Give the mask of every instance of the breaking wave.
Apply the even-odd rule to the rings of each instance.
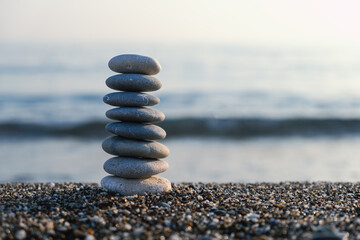
[[[204,137],[208,136],[213,137],[236,138],[264,137],[271,136],[277,137],[298,136],[320,136],[356,135],[360,133],[360,119],[328,119],[306,118],[280,119],[252,118],[229,118],[225,119],[207,118],[177,118],[173,119],[168,119],[161,123],[157,124],[165,129],[169,138],[174,137]],[[90,138],[101,138],[110,134],[103,129],[107,121],[96,120],[96,121],[74,124],[46,124],[34,123],[12,122],[4,122],[0,123],[0,137],[67,137]]]

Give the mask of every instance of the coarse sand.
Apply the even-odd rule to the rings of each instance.
[[[189,183],[173,184],[173,190],[169,193],[124,197],[118,194],[107,192],[96,184],[71,183],[26,184],[22,183],[0,184],[0,239],[149,239],[312,239],[321,239],[314,237],[314,233],[326,227],[335,229],[340,237],[332,239],[358,239],[360,235],[360,208],[359,204],[360,188],[358,183],[298,182],[285,182],[281,183],[230,184],[206,183]]]

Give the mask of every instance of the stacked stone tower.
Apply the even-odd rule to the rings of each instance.
[[[106,125],[106,129],[115,135],[105,139],[102,145],[104,151],[115,156],[106,161],[104,165],[104,170],[111,175],[102,179],[101,184],[103,187],[110,191],[118,192],[123,195],[131,195],[149,193],[167,192],[171,190],[171,184],[166,178],[152,176],[168,170],[168,163],[160,159],[169,156],[169,149],[162,144],[155,141],[165,138],[166,132],[158,126],[151,124],[163,121],[165,116],[162,112],[146,107],[155,105],[160,102],[159,98],[143,92],[155,91],[161,88],[162,84],[157,78],[150,76],[156,74],[162,69],[157,60],[144,56],[127,54],[116,56],[109,61],[109,68],[115,72],[121,73],[110,77],[106,80],[106,84],[109,88],[120,91],[108,94],[103,99],[105,103],[117,107],[105,112],[108,118],[116,121]]]

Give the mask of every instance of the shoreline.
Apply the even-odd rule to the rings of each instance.
[[[18,183],[0,184],[0,239],[20,239],[31,238],[66,239],[70,238],[87,239],[157,239],[163,236],[167,239],[263,239],[312,239],[314,232],[327,226],[335,227],[341,236],[353,239],[359,238],[360,223],[359,212],[360,183],[306,182],[283,182],[281,183],[255,183],[251,184],[229,183],[225,184],[211,183],[175,183],[170,193],[126,197],[107,192],[96,183]]]

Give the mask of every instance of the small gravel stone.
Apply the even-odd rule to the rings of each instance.
[[[336,232],[336,230],[329,226],[321,226],[317,228],[316,229],[312,237],[312,240],[340,240],[347,239],[347,238],[346,234],[341,234]]]
[[[18,230],[15,234],[15,238],[19,240],[25,239],[27,235],[25,230],[21,229],[22,230]]]
[[[83,239],[86,240],[96,240],[96,238],[92,235],[85,235],[87,236]]]
[[[54,230],[54,225],[53,220],[52,222],[51,220],[47,222],[46,225],[46,230],[49,231]]]
[[[164,202],[160,202],[156,204],[156,206],[163,207],[172,207],[170,205]]]
[[[133,227],[129,224],[125,224],[124,228],[126,231],[130,231],[132,228]]]

